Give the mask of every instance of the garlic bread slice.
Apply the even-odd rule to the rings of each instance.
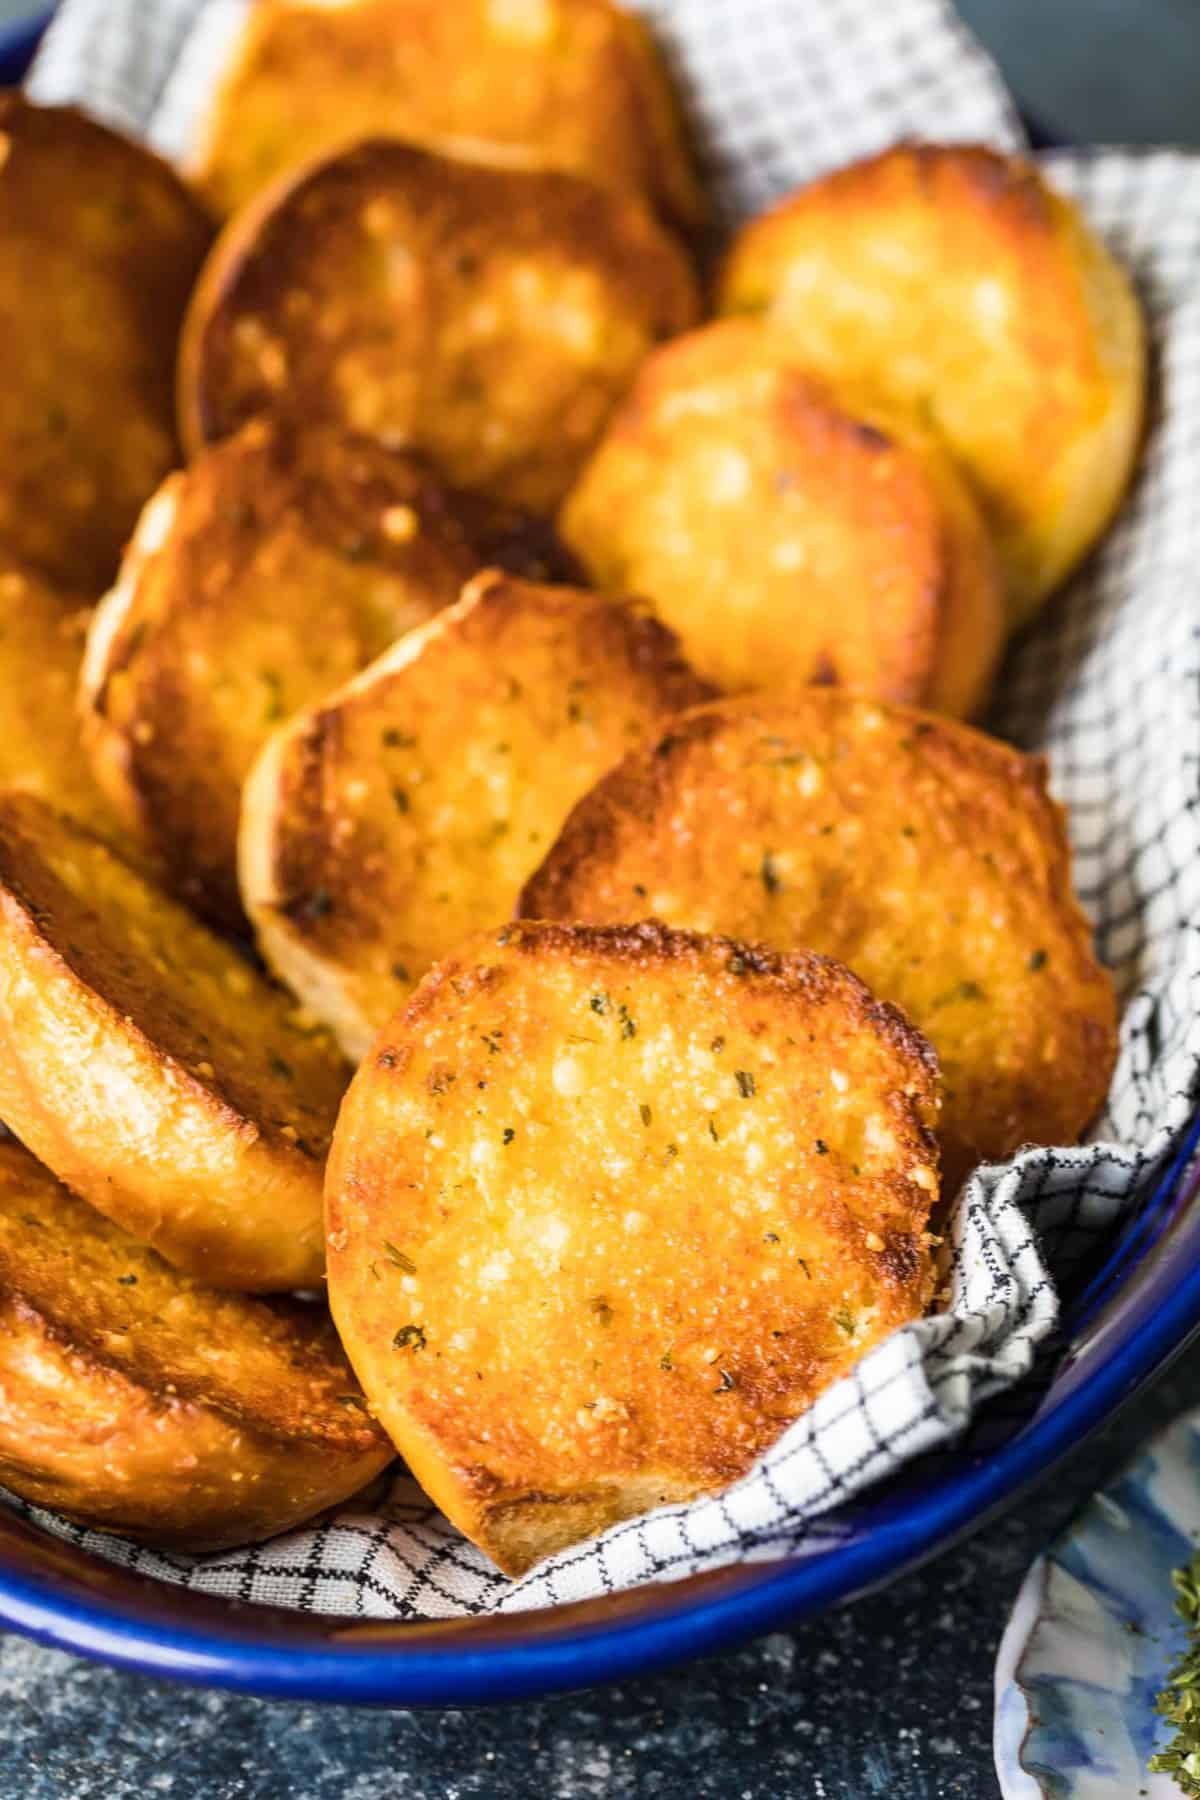
[[[347,1072],[330,1039],[225,941],[215,936],[81,827],[28,794],[0,795],[0,1115],[28,1148],[73,1190],[177,1266],[213,1285],[263,1291],[315,1285],[322,1275],[321,1200],[323,1164]]]
[[[457,604],[406,637],[337,693],[280,729],[264,749],[245,786],[240,841],[241,893],[266,961],[336,1034],[347,1054],[356,1059],[426,969],[469,932],[510,916],[522,885],[550,846],[573,803],[630,747],[652,732],[666,716],[710,693],[683,662],[673,635],[640,607],[571,588],[540,586],[489,572],[474,579]]]

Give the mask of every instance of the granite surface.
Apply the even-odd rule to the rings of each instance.
[[[998,1790],[991,1759],[992,1663],[1005,1617],[1030,1558],[1069,1513],[1140,1440],[1200,1393],[1200,1349],[1008,1516],[914,1576],[841,1612],[715,1659],[633,1684],[499,1711],[389,1714],[260,1702],[137,1679],[8,1637],[0,1638],[0,1800],[351,1800],[592,1800],[995,1800]],[[996,52],[1030,111],[1063,138],[1200,141],[1200,17],[1194,0],[962,0],[962,12]],[[28,12],[28,0],[0,0],[0,21]]]

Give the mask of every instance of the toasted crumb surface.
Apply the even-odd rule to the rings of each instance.
[[[1024,1143],[1073,1143],[1103,1104],[1118,1047],[1112,980],[1094,957],[1089,926],[1074,896],[1063,815],[1047,793],[1045,764],[962,724],[813,689],[791,696],[719,702],[673,722],[660,743],[632,755],[581,801],[520,901],[527,917],[610,921],[654,915],[673,924],[726,932],[782,948],[809,947],[845,961],[876,993],[900,1006],[935,1046],[946,1086],[940,1136],[948,1192],[982,1159],[1003,1159]]]
[[[116,828],[116,819],[97,786],[81,742],[75,695],[91,610],[80,596],[61,593],[20,562],[0,550],[0,791],[11,788],[29,791],[106,832]]]
[[[1047,186],[1032,163],[978,146],[900,145],[815,181],[747,225],[732,244],[718,288],[721,311],[766,314],[786,332],[811,369],[868,386],[915,412],[942,438],[981,498],[1007,571],[1012,624],[1025,623],[1107,526],[1130,478],[1141,435],[1147,357],[1140,307],[1131,282],[1075,208]]]
[[[68,1191],[18,1143],[5,1139],[0,1149],[0,1480],[11,1490],[87,1524],[178,1547],[212,1549],[268,1537],[349,1496],[390,1459],[392,1446],[372,1419],[323,1308],[226,1294],[193,1282]]]
[[[781,332],[758,320],[726,318],[675,340],[650,355],[563,508],[562,530],[600,587],[646,595],[679,635],[693,666],[727,690],[773,689],[816,681],[959,713],[975,712],[986,696],[1006,635],[1002,574],[976,504],[932,435],[901,413],[836,389],[811,375]]]
[[[0,339],[4,349],[5,380],[0,391],[0,541],[53,582],[91,599],[108,583],[141,504],[178,459],[173,402],[176,343],[187,298],[213,233],[204,213],[170,168],[150,152],[70,109],[37,107],[12,90],[0,95]]]
[[[567,573],[571,564],[545,525],[513,509],[448,488],[419,457],[386,451],[372,440],[321,430],[296,433],[258,419],[169,479],[144,511],[115,586],[96,611],[82,683],[85,733],[97,776],[130,829],[158,855],[175,891],[203,916],[225,929],[245,929],[236,876],[236,836],[242,784],[259,750],[282,721],[344,682],[409,629],[430,619],[482,565],[494,561],[535,578]]]
[[[250,12],[205,126],[194,169],[206,197],[222,215],[234,212],[279,172],[368,136],[383,134],[430,146],[469,140],[481,157],[579,173],[622,192],[646,196],[669,218],[691,230],[704,218],[703,201],[668,78],[648,29],[640,19],[605,0],[352,0],[330,8],[305,0],[259,0]]]
[[[189,1272],[218,1285],[269,1291],[318,1282],[323,1266],[320,1226],[322,1168],[347,1072],[329,1037],[231,947],[150,885],[93,836],[30,795],[0,795],[0,1116],[68,1186]]]
[[[218,241],[192,298],[181,348],[179,391],[181,430],[191,453],[263,411],[280,411],[299,429],[330,422],[429,456],[449,481],[543,513],[555,509],[651,344],[692,324],[699,310],[695,279],[683,252],[640,203],[570,174],[498,167],[429,153],[397,141],[374,138],[269,190],[235,218]]]
[[[571,806],[600,775],[671,713],[712,693],[683,662],[673,635],[642,609],[580,590],[527,583],[491,571],[471,582],[459,603],[395,646],[343,689],[280,730],[265,748],[244,789],[240,855],[242,895],[266,959],[357,1058],[430,964],[472,931],[510,916],[521,887],[552,842]]]
[[[740,1475],[816,1395],[891,1329],[922,1312],[933,1288],[925,1225],[937,1190],[935,1060],[920,1035],[837,964],[809,955],[776,956],[651,925],[600,929],[526,923],[478,937],[438,967],[380,1037],[352,1084],[337,1128],[327,1187],[330,1299],[341,1336],[375,1411],[427,1490],[453,1521],[511,1572],[632,1512],[719,1489]]]

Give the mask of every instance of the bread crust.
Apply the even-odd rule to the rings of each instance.
[[[977,490],[1007,569],[1012,623],[1024,624],[1106,528],[1128,484],[1140,444],[1145,392],[1145,333],[1133,284],[1071,204],[1047,186],[1032,163],[978,146],[901,145],[815,181],[745,227],[731,247],[718,288],[721,311],[769,314],[815,370],[870,386],[923,418],[941,437]]]
[[[1089,926],[1073,893],[1064,816],[1047,791],[1045,764],[965,725],[814,688],[791,696],[718,702],[672,722],[659,744],[632,754],[577,805],[519,904],[526,917],[609,921],[655,915],[671,924],[724,931],[786,949],[805,946],[844,960],[878,994],[901,1007],[937,1049],[946,1088],[940,1136],[946,1190],[952,1193],[978,1162],[1006,1158],[1025,1143],[1072,1143],[1099,1111],[1118,1051],[1116,1008],[1110,977],[1095,958]]]
[[[430,964],[472,931],[511,914],[519,892],[577,798],[633,743],[654,732],[666,716],[712,693],[683,662],[673,635],[642,609],[581,590],[536,585],[489,570],[468,584],[460,601],[393,647],[345,687],[279,730],[266,745],[244,788],[239,863],[244,904],[267,962],[335,1032],[347,1054],[356,1060]]]
[[[371,1416],[323,1308],[223,1294],[193,1282],[70,1193],[12,1139],[0,1141],[0,1480],[7,1489],[80,1523],[174,1549],[213,1551],[272,1537],[353,1494],[393,1457],[392,1446]]]
[[[82,686],[84,732],[97,777],[130,830],[158,856],[174,891],[204,918],[226,930],[246,931],[236,877],[236,841],[242,783],[260,749],[280,722],[343,683],[403,634],[456,598],[464,582],[483,564],[496,561],[535,578],[554,578],[572,568],[544,522],[445,486],[419,458],[386,451],[372,440],[319,431],[294,434],[257,419],[168,479],[144,511],[113,589],[100,604],[92,624]]]
[[[108,834],[116,831],[118,823],[96,784],[81,742],[75,703],[79,672],[91,610],[82,597],[58,592],[27,566],[0,550],[0,791],[13,788],[29,791]]]
[[[189,308],[181,346],[179,396],[181,433],[190,454],[265,410],[285,413],[298,428],[329,422],[429,456],[450,482],[541,513],[554,511],[650,344],[693,323],[699,308],[694,276],[682,251],[639,202],[563,173],[493,167],[377,138],[280,181],[227,225],[205,267]]]
[[[433,148],[469,141],[477,155],[510,165],[565,170],[649,201],[682,230],[694,232],[705,220],[704,202],[666,70],[645,23],[605,0],[532,0],[500,8],[480,0],[360,0],[331,9],[285,0],[259,0],[249,15],[204,128],[192,169],[206,197],[223,217],[237,210],[269,181],[303,161],[379,133]]]
[[[933,1291],[926,1223],[936,1191],[937,1068],[925,1040],[840,966],[816,955],[780,955],[652,925],[593,927],[530,923],[479,936],[434,970],[379,1038],[351,1085],[336,1131],[326,1184],[330,1296],[337,1327],[374,1409],[432,1499],[510,1574],[626,1516],[720,1489],[741,1475],[812,1399],[891,1329],[921,1314]]]
[[[265,1291],[316,1285],[323,1270],[320,1218],[322,1170],[347,1071],[328,1038],[236,951],[156,890],[89,833],[29,795],[0,795],[0,1116],[62,1181],[177,1266],[217,1286]]]
[[[1007,634],[1002,579],[989,536],[969,491],[934,438],[903,415],[810,376],[782,333],[755,319],[726,319],[701,328],[652,352],[562,509],[562,531],[600,587],[646,595],[679,635],[694,666],[726,690],[777,689],[815,681],[962,714],[978,711],[985,699]]]
[[[0,342],[4,345],[5,378],[0,395],[0,537],[6,548],[56,584],[92,600],[109,581],[140,506],[178,459],[173,402],[176,343],[190,288],[213,235],[207,217],[170,168],[157,157],[71,109],[38,107],[9,90],[0,95]]]

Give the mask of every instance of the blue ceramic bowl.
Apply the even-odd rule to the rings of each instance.
[[[147,1673],[278,1697],[405,1706],[487,1703],[613,1680],[716,1650],[863,1593],[913,1568],[992,1516],[1106,1418],[1200,1329],[1200,1179],[1186,1176],[1200,1137],[1200,1113],[1174,1165],[1088,1285],[1065,1299],[1064,1355],[1035,1412],[997,1448],[921,1466],[828,1522],[809,1553],[775,1564],[744,1566],[573,1605],[507,1617],[430,1623],[366,1623],[214,1601],[103,1564],[0,1511],[0,1624],[61,1648]],[[41,34],[37,22],[0,32],[0,84],[19,82]]]

